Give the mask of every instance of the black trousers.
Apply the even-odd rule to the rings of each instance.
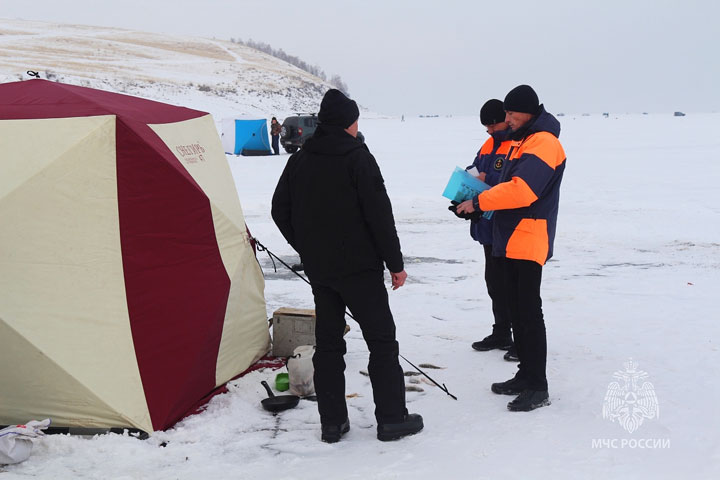
[[[345,396],[344,357],[346,346],[343,336],[345,324],[345,310],[347,306],[359,325],[370,352],[368,370],[373,390],[376,420],[380,424],[402,422],[406,413],[404,375],[398,360],[399,349],[394,321],[390,309],[382,271],[368,271],[341,278],[323,281],[311,280],[316,310],[316,349],[313,357],[314,371],[314,382],[322,424],[341,424],[348,416]]]
[[[272,148],[274,152],[275,155],[279,155],[279,135],[272,135]]]
[[[534,390],[548,390],[546,371],[547,351],[546,330],[542,310],[542,303],[540,292],[542,273],[542,266],[533,261],[501,258],[505,288],[507,292],[510,317],[514,336],[514,340],[520,362],[518,368],[518,377],[527,380],[529,387]]]
[[[492,256],[492,245],[483,245],[485,256],[485,280],[488,293],[491,299],[494,319],[493,331],[493,335],[510,338],[511,336],[511,325],[508,307],[508,301],[505,288],[503,282],[502,258]]]

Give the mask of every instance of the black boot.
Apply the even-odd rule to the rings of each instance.
[[[513,346],[512,340],[509,336],[505,336],[497,335],[494,333],[481,340],[473,343],[472,348],[478,351],[487,351],[495,349],[507,350]]]
[[[519,362],[519,359],[516,348],[513,344],[504,355],[503,357],[505,361]]]
[[[491,385],[491,389],[494,393],[498,394],[511,395],[518,395],[527,389],[528,385],[526,380],[519,378],[517,376],[507,381],[498,383],[494,383]]]
[[[407,414],[403,422],[397,423],[393,423],[379,424],[377,427],[377,438],[382,441],[387,441],[396,440],[408,435],[412,435],[422,430],[424,426],[422,416],[418,414]]]
[[[340,425],[327,425],[325,424],[321,425],[321,441],[328,443],[335,443],[339,441],[343,435],[349,431],[350,427],[349,423],[349,419],[346,419],[344,423]]]
[[[547,390],[542,391],[536,390],[530,390],[528,389],[519,394],[517,398],[507,404],[507,409],[513,411],[530,411],[541,407],[550,405],[549,395]]]

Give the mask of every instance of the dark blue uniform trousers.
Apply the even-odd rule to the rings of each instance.
[[[520,362],[517,376],[526,380],[531,390],[547,390],[546,366],[547,352],[546,330],[544,321],[540,291],[542,275],[542,266],[533,261],[513,259],[501,257],[504,281],[515,344]]]
[[[502,257],[496,257],[492,256],[492,245],[483,245],[485,256],[485,269],[484,274],[487,290],[491,300],[494,319],[493,334],[500,337],[511,339],[511,325],[507,299],[506,290],[504,283]]]

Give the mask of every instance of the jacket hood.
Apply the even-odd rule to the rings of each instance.
[[[559,137],[561,129],[560,122],[551,114],[547,112],[542,104],[539,106],[539,113],[535,118],[516,131],[510,134],[510,138],[514,140],[519,140],[535,133],[546,131],[552,134],[557,138]]]
[[[342,127],[319,124],[316,129],[312,137],[305,142],[302,148],[307,151],[314,153],[326,155],[344,155],[354,150],[362,148],[367,149],[363,141],[356,138],[347,133]]]

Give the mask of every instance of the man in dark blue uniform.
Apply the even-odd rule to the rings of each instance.
[[[517,356],[512,339],[506,292],[504,288],[500,258],[492,256],[493,230],[493,216],[472,218],[470,229],[472,238],[483,245],[485,257],[485,280],[488,293],[491,299],[494,322],[492,334],[472,344],[472,348],[479,351],[486,351],[495,349],[508,350],[504,356],[506,360],[517,361]],[[510,131],[505,119],[505,112],[502,101],[498,99],[490,99],[481,107],[480,119],[490,136],[478,152],[472,165],[467,168],[468,172],[476,176],[491,187],[499,183],[505,156],[508,152],[510,147],[509,135]]]

